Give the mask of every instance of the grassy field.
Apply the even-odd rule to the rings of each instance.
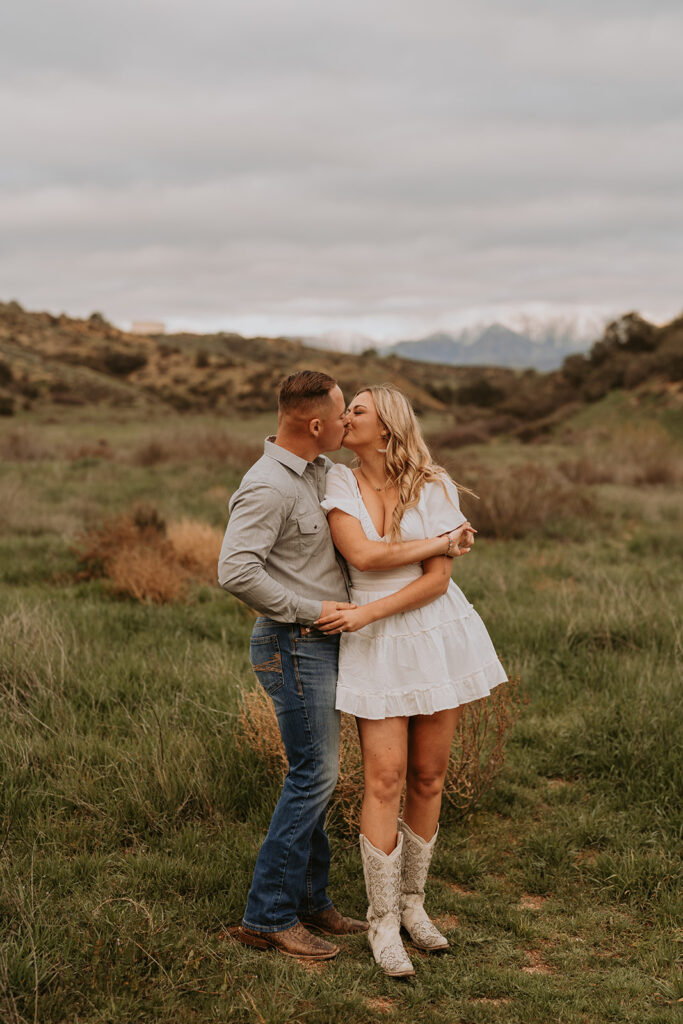
[[[280,786],[255,754],[236,742],[240,692],[256,686],[246,657],[252,616],[242,605],[210,585],[194,585],[182,602],[155,606],[113,596],[104,580],[78,581],[72,543],[79,530],[138,502],[152,503],[169,522],[187,515],[222,529],[243,449],[210,450],[215,420],[174,417],[147,423],[84,409],[2,423],[0,431],[0,898],[0,1021],[73,1023],[226,1022],[266,1024],[393,1021],[426,1024],[592,1024],[596,1022],[669,1023],[683,997],[675,959],[680,949],[681,763],[681,486],[611,482],[590,485],[590,512],[567,521],[559,514],[517,540],[480,539],[472,555],[455,563],[455,578],[483,616],[510,675],[519,675],[528,703],[512,734],[503,772],[479,809],[463,821],[446,809],[427,904],[449,935],[452,950],[441,958],[415,953],[416,980],[395,983],[378,973],[362,936],[342,940],[343,952],[334,962],[316,966],[246,949],[225,938],[225,928],[240,919],[255,857]],[[332,895],[344,911],[365,914],[360,854],[333,830]],[[501,442],[473,454],[483,471],[535,460],[542,464],[576,458],[577,450],[559,442],[529,449]],[[266,431],[265,418],[230,425],[239,442],[252,443]]]

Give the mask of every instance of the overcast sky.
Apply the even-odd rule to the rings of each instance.
[[[0,299],[16,298],[26,306],[83,315],[97,309],[121,325],[136,319],[161,319],[169,325],[308,334],[330,329],[361,331],[379,338],[411,336],[512,310],[639,310],[661,320],[683,309],[683,3],[647,0],[348,0],[334,4],[311,0],[59,0],[15,0],[0,12]]]

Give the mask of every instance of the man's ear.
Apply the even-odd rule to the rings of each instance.
[[[317,438],[321,432],[322,426],[322,422],[319,418],[315,418],[309,421],[309,431],[313,436]]]

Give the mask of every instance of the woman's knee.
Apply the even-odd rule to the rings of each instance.
[[[440,796],[442,792],[446,773],[440,766],[410,766],[407,775],[407,787],[414,795],[423,800],[433,799]]]
[[[392,801],[400,799],[405,781],[405,770],[399,766],[384,766],[376,767],[370,771],[366,770],[365,781],[365,790],[367,795],[382,802]]]

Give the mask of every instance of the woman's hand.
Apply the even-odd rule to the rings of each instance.
[[[469,522],[465,522],[458,528],[447,535],[452,545],[452,547],[448,554],[449,557],[458,557],[468,553],[474,543],[474,535],[477,531],[473,528]]]
[[[355,631],[362,628],[373,620],[368,612],[363,606],[344,609],[340,609],[329,614],[321,616],[314,625],[317,629],[329,634]]]

